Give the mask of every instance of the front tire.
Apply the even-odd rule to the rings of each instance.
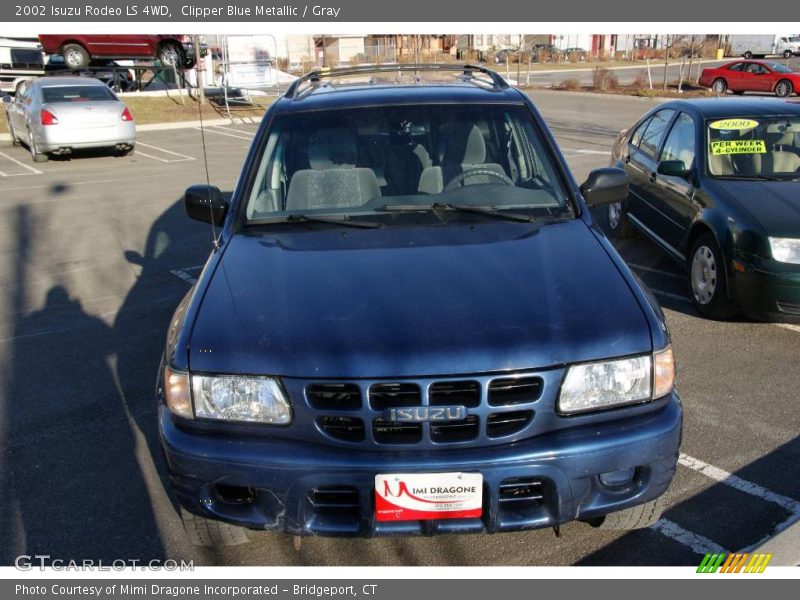
[[[783,53],[783,58],[787,59],[792,57],[793,55],[792,51],[788,50],[785,50]]]
[[[219,521],[209,519],[195,515],[181,507],[180,514],[184,529],[189,540],[193,545],[210,547],[217,546],[232,546],[250,542],[247,529]]]
[[[655,524],[661,517],[666,507],[666,501],[663,495],[652,501],[617,512],[608,514],[602,517],[586,521],[591,525],[599,529],[610,530],[628,530],[645,529]]]
[[[78,44],[67,44],[62,48],[61,53],[67,66],[74,71],[88,67],[90,60],[89,55],[85,48],[84,48]]]
[[[630,239],[635,237],[636,231],[634,227],[627,218],[627,210],[624,202],[609,204],[607,208],[607,217],[609,229],[614,237],[621,239]]]
[[[724,257],[713,236],[709,233],[704,233],[694,241],[688,259],[687,270],[689,293],[693,306],[703,316],[714,319],[724,319],[733,315],[735,311],[727,293],[727,277]]]
[[[711,89],[716,93],[721,95],[726,93],[728,88],[727,83],[725,80],[726,79],[718,78],[712,82]]]
[[[781,80],[776,84],[775,91],[775,95],[782,98],[789,96],[793,93],[793,87],[791,82],[787,80]]]

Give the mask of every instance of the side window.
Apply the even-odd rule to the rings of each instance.
[[[637,148],[640,145],[641,138],[651,119],[647,119],[639,125],[632,135],[629,143]]]
[[[687,169],[691,167],[696,153],[695,140],[695,135],[696,131],[694,121],[691,116],[685,113],[681,113],[676,120],[668,135],[661,154],[661,160],[681,160]]]
[[[737,63],[729,67],[729,70],[739,72],[743,70],[744,64],[745,63]]]
[[[655,159],[667,125],[676,111],[672,109],[664,109],[654,114],[643,135],[639,146],[640,150],[652,158]]]

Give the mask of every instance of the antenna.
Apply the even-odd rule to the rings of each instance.
[[[194,41],[195,57],[195,67],[197,75],[196,80],[198,88],[197,102],[200,126],[204,168],[207,186],[210,188],[210,179],[207,154],[205,136],[202,108],[202,91],[201,87],[203,84],[201,80],[199,39],[196,37]],[[209,191],[208,203],[210,214],[210,221],[212,232],[212,244],[215,250],[219,248],[219,239],[217,235],[212,204]]]

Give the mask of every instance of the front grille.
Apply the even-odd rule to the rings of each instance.
[[[800,316],[800,302],[784,301],[777,301],[777,307],[779,312],[790,315]]]
[[[477,416],[471,415],[464,420],[455,422],[447,423],[431,424],[430,429],[430,436],[433,441],[439,443],[448,443],[468,441],[476,438],[479,431],[479,421]]]
[[[502,437],[514,434],[524,429],[533,418],[533,411],[528,410],[526,411],[519,411],[496,413],[490,415],[487,421],[487,435],[491,438]]]
[[[443,378],[422,377],[397,380],[285,380],[287,390],[292,397],[300,397],[296,419],[298,427],[313,429],[312,435],[323,436],[330,443],[367,445],[374,448],[399,447],[419,449],[455,445],[463,447],[483,447],[509,443],[546,431],[555,417],[546,408],[538,416],[535,409],[545,396],[557,391],[563,376],[563,369],[558,368],[529,373]]]
[[[421,406],[421,393],[419,385],[408,383],[384,383],[372,385],[369,389],[369,403],[373,410],[382,411],[390,408],[409,407]]]
[[[474,381],[456,381],[452,382],[437,382],[431,385],[429,391],[429,404],[432,406],[444,406],[463,405],[469,408],[473,408],[480,405],[480,386],[478,382]]]
[[[373,437],[377,443],[386,444],[414,444],[420,442],[422,438],[422,425],[419,423],[398,423],[386,421],[380,418],[373,419]]]
[[[350,442],[362,442],[365,438],[365,427],[362,419],[344,416],[324,416],[317,419],[317,425],[322,431],[331,437],[338,440]]]
[[[343,383],[322,383],[307,386],[306,391],[306,397],[313,408],[324,410],[356,410],[361,408],[361,392],[359,387],[355,384]]]
[[[536,401],[540,397],[543,386],[543,380],[539,377],[521,377],[517,378],[508,378],[496,379],[490,382],[488,390],[488,404],[491,406],[503,406],[527,403]]]

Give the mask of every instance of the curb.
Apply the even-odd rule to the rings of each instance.
[[[800,566],[800,520],[797,520],[787,528],[765,541],[756,547],[752,548],[752,552],[765,553],[773,554],[772,563],[777,566]]]

